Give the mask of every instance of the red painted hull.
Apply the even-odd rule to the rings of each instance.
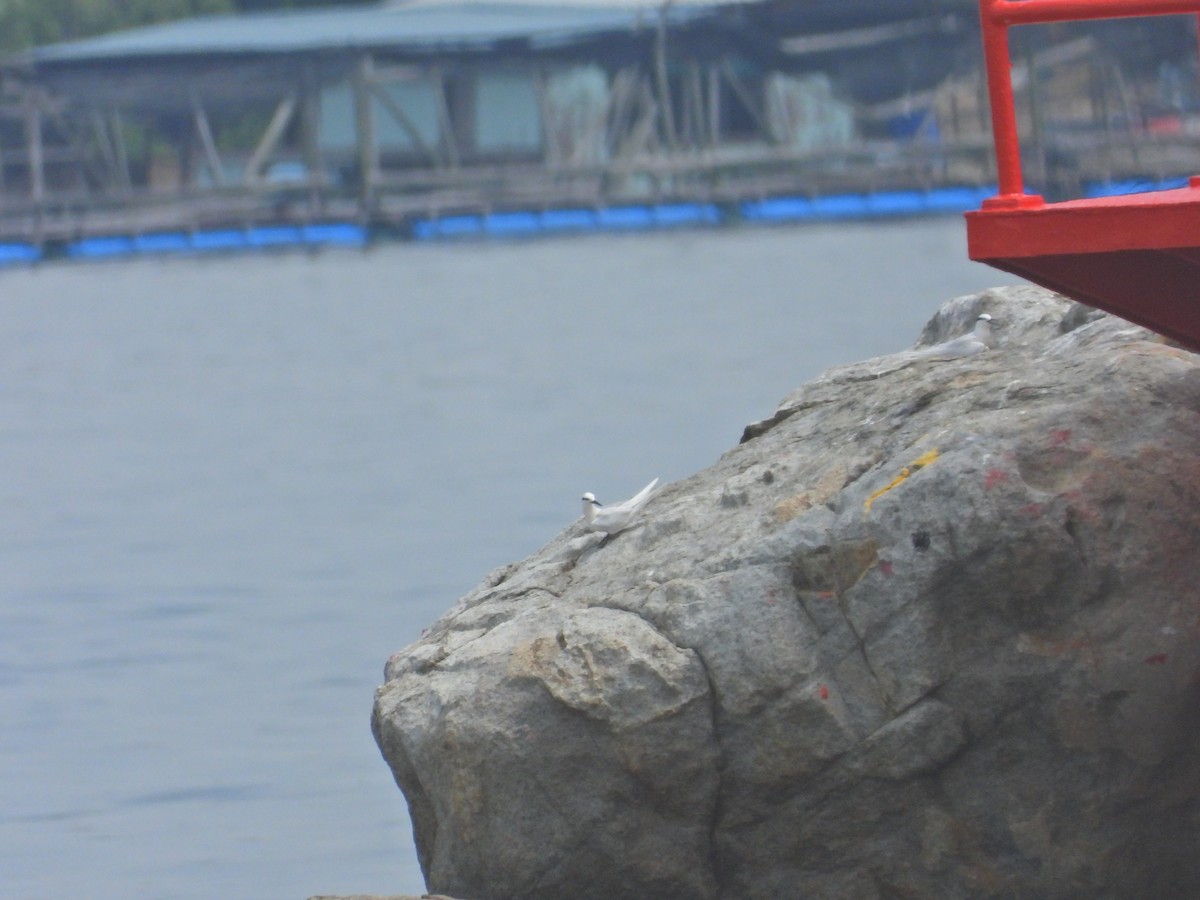
[[[969,256],[1085,303],[1105,310],[1168,336],[1193,350],[1200,351],[1200,185],[1176,190],[1012,208],[986,208],[966,214]]]

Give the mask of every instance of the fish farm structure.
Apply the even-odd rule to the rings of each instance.
[[[285,246],[358,245],[382,235],[420,240],[954,213],[976,208],[998,185],[978,9],[963,0],[841,0],[644,3],[412,0],[357,7],[204,17],[41,47],[0,60],[0,263]],[[1195,16],[1083,24],[1013,37],[1012,81],[1027,173],[1046,196],[1090,196],[1183,184],[1200,163],[1193,132],[1198,108]]]

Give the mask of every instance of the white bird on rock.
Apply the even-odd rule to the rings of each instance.
[[[602,531],[611,536],[627,528],[651,497],[658,482],[657,477],[633,497],[622,502],[606,506],[599,503],[591,492],[587,492],[582,495],[583,514],[589,531]]]
[[[973,355],[995,347],[995,342],[991,327],[992,318],[987,312],[978,316],[972,333],[958,337],[919,351],[920,356],[940,358],[955,358]]]

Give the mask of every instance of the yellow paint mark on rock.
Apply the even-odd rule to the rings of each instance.
[[[785,499],[776,505],[773,511],[775,524],[782,525],[811,508],[826,503],[844,487],[848,478],[848,471],[844,462],[838,461],[824,469],[808,490]]]
[[[907,466],[890,482],[867,498],[864,504],[864,512],[869,512],[872,505],[876,499],[905,481],[914,473],[931,464],[939,458],[940,453],[936,447],[923,454]]]

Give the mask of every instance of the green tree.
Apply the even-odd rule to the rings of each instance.
[[[238,8],[233,0],[0,0],[0,50],[11,51],[34,45],[78,39],[110,31],[210,13],[230,12]]]
[[[268,11],[310,7],[355,6],[368,5],[378,1],[376,0],[236,0],[236,6],[243,11]]]

